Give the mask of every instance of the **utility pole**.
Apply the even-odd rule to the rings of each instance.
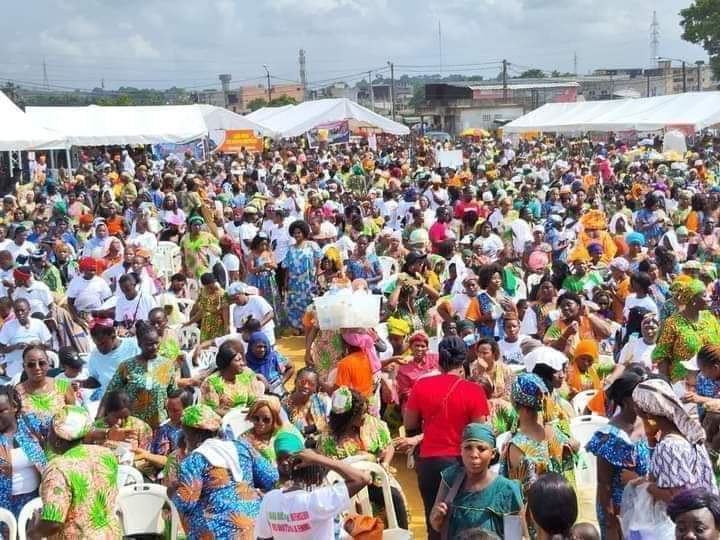
[[[650,97],[650,75],[649,70],[646,74],[647,81],[646,82],[646,97]]]
[[[306,63],[306,58],[304,49],[299,49],[299,69],[300,81],[303,88],[304,99],[307,99],[307,86]]]
[[[394,121],[395,119],[395,87],[394,68],[394,64],[388,60],[388,65],[390,69],[391,85],[390,89],[391,103],[391,116]]]
[[[695,63],[697,67],[697,90],[698,92],[702,91],[702,66],[704,65],[704,61],[696,61]]]
[[[267,77],[267,99],[268,105],[270,105],[271,99],[271,86],[269,69],[267,65],[263,64],[263,68],[265,69]]]
[[[682,63],[682,67],[683,87],[683,92],[684,94],[687,90],[687,86],[686,69],[686,63],[683,59]]]
[[[441,23],[442,22],[438,21],[438,28],[439,50],[439,57],[440,73],[442,77],[443,65],[443,60],[442,39]]]
[[[657,12],[653,10],[653,15],[652,22],[650,28],[651,32],[650,41],[650,50],[651,59],[650,67],[654,66],[658,56],[659,52],[659,23],[657,17]]]
[[[578,76],[578,61],[577,52],[574,52],[573,63],[573,71],[574,75]]]
[[[48,78],[46,62],[44,58],[43,61],[43,85],[47,91],[48,89],[49,91],[49,82]]]
[[[372,78],[372,71],[368,71],[369,92],[370,94],[371,109],[374,113],[375,111],[375,105],[374,94]]]
[[[503,59],[502,62],[502,77],[503,97],[503,101],[507,101],[508,96],[507,77],[507,70],[508,64],[507,60]]]

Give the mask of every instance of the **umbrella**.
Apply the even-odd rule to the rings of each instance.
[[[486,130],[479,128],[468,128],[464,130],[458,135],[461,137],[489,137],[490,133]]]

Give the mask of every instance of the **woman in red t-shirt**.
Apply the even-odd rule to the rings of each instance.
[[[459,461],[462,433],[466,425],[472,422],[484,422],[489,414],[488,402],[484,391],[478,384],[465,380],[464,363],[467,351],[465,343],[457,336],[444,337],[439,346],[439,367],[442,374],[421,378],[413,386],[404,410],[404,427],[410,435],[422,431],[422,434],[399,440],[397,447],[401,449],[420,444],[419,458],[416,463],[418,482],[424,506],[429,539],[439,539],[440,535],[430,527],[429,518],[440,483],[442,470]]]

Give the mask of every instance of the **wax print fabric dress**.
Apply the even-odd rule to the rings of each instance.
[[[121,537],[120,524],[115,512],[118,489],[118,463],[111,450],[100,446],[79,444],[61,455],[52,458],[44,473],[40,488],[40,495],[43,501],[41,519],[65,524],[61,533],[53,538],[72,540],[89,538],[101,540],[115,540]]]
[[[361,452],[366,452],[376,456],[392,443],[392,439],[388,428],[384,421],[370,414],[366,414],[363,419],[363,423],[360,429],[360,434],[358,439],[344,441],[342,445],[338,443],[336,437],[329,433],[322,434],[318,443],[318,451],[326,456],[338,459],[343,459],[354,456]]]
[[[107,392],[122,390],[128,394],[131,400],[131,414],[144,421],[155,429],[168,418],[165,408],[168,394],[176,390],[175,379],[175,362],[159,356],[150,362],[142,362],[135,357],[120,363],[114,376],[108,384]]]
[[[182,427],[174,425],[168,420],[158,427],[155,431],[150,446],[151,453],[158,455],[167,456],[179,447],[181,438],[183,431]]]
[[[283,262],[288,273],[287,312],[288,321],[291,327],[298,329],[302,329],[302,320],[306,309],[313,301],[316,285],[316,264],[322,257],[322,253],[319,247],[313,242],[305,241],[301,247],[295,246],[290,247]]]
[[[25,504],[37,496],[37,490],[24,494],[12,495],[12,452],[13,448],[21,449],[25,454],[30,462],[37,468],[38,473],[42,473],[47,465],[47,459],[42,447],[42,442],[47,436],[51,422],[51,417],[40,417],[30,413],[19,415],[17,422],[17,429],[13,440],[0,433],[0,507],[8,509],[17,517],[20,511]]]
[[[587,451],[608,462],[612,467],[612,475],[610,481],[612,502],[615,508],[615,512],[619,514],[621,505],[624,487],[620,477],[624,469],[634,472],[640,476],[645,476],[648,472],[650,456],[649,446],[644,438],[638,441],[633,442],[625,431],[620,429],[616,426],[608,424],[600,428],[593,436],[586,446]],[[597,515],[603,537],[605,536],[606,525],[604,511],[599,504],[596,505]]]
[[[21,400],[22,408],[22,413],[32,413],[42,417],[47,417],[51,418],[65,406],[65,397],[66,393],[70,387],[70,381],[67,379],[54,378],[50,384],[46,384],[43,390],[32,393],[27,392],[23,385],[18,385],[15,387]]]
[[[273,488],[278,479],[277,470],[244,441],[234,441],[242,476],[242,480],[235,480],[228,468],[214,467],[200,452],[191,452],[179,465],[178,476],[179,484],[173,501],[181,515],[184,528],[189,538],[197,539],[214,538],[221,539],[254,540],[254,521],[260,509],[260,499],[256,490],[268,491]]]
[[[236,374],[234,383],[229,383],[224,379],[220,373],[215,373],[208,377],[202,384],[200,390],[202,402],[210,407],[217,412],[217,408],[226,409],[250,405],[256,400],[259,395],[257,386],[259,382],[255,373],[251,370],[246,368],[243,372]]]
[[[652,354],[653,363],[658,363],[662,361],[669,361],[671,379],[675,382],[685,377],[687,372],[680,363],[691,358],[706,344],[720,344],[720,321],[709,311],[701,311],[697,322],[690,321],[679,312],[674,313],[665,320],[659,333],[657,344]]]

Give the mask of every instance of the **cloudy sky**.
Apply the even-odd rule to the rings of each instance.
[[[298,49],[306,49],[308,79],[313,86],[344,79],[354,82],[369,70],[386,69],[388,59],[397,65],[396,74],[438,73],[442,61],[444,74],[459,73],[493,77],[498,74],[497,62],[505,58],[512,63],[511,74],[529,67],[572,72],[574,52],[578,57],[578,72],[585,73],[600,67],[646,67],[650,57],[650,26],[653,10],[657,10],[660,27],[660,55],[693,61],[707,58],[702,48],[681,41],[678,12],[692,0],[422,0],[124,0],[116,3],[105,0],[18,0],[3,2],[3,15],[0,24],[0,85],[9,79],[23,83],[43,83],[43,63],[45,59],[51,87],[93,88],[104,78],[107,89],[124,85],[165,88],[174,84],[192,88],[219,87],[218,73],[231,73],[236,84],[261,84],[266,63],[276,83],[298,80]],[[442,56],[438,36],[438,22],[442,29]]]

